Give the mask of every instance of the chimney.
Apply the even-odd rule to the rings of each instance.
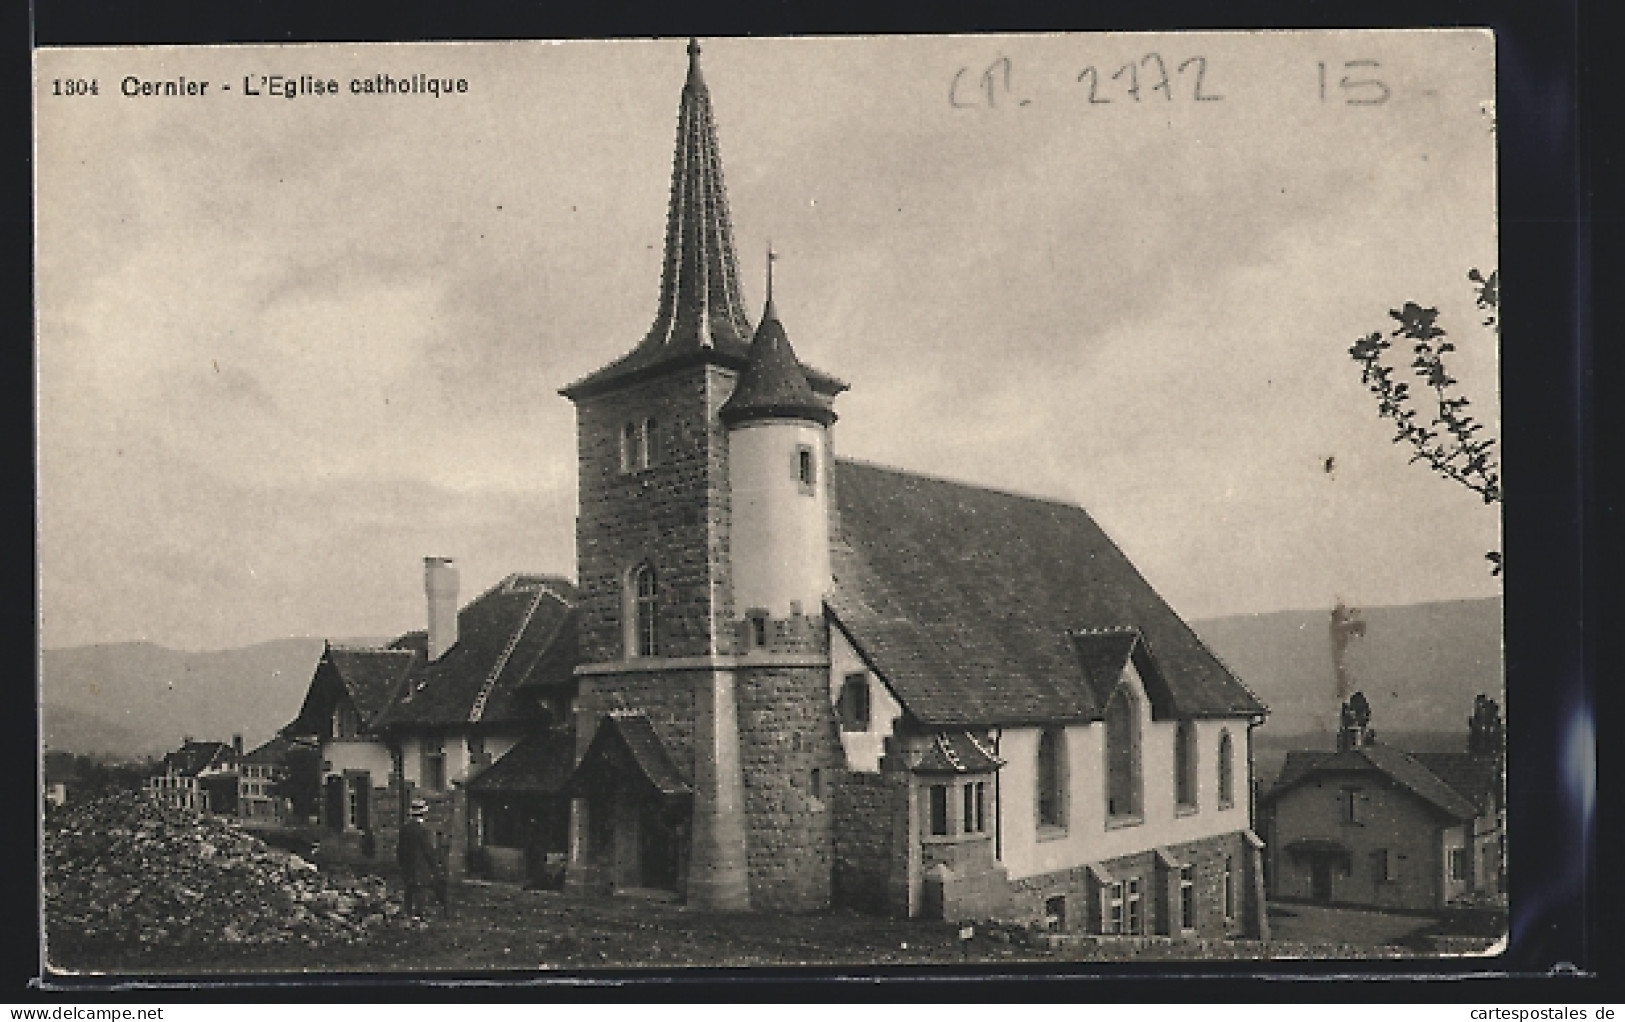
[[[240,758],[244,755],[243,738],[242,734],[238,733],[232,735],[232,747],[236,757]]]
[[[425,581],[428,609],[427,635],[428,639],[428,656],[431,661],[439,660],[456,642],[458,637],[457,603],[459,579],[457,570],[451,558],[439,557],[425,557]]]

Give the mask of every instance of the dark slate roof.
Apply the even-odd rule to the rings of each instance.
[[[410,650],[329,646],[323,656],[335,670],[365,727],[370,728],[376,725],[380,715],[396,695],[408,673],[417,666],[417,660]]]
[[[1464,752],[1412,752],[1412,757],[1450,787],[1473,803],[1480,813],[1499,803],[1503,797],[1500,767],[1496,756]]]
[[[943,773],[954,774],[987,773],[995,770],[1003,764],[975,736],[963,731],[937,732],[919,763],[912,768],[917,773]]]
[[[624,784],[628,773],[641,777],[661,794],[672,795],[690,794],[692,790],[686,777],[675,762],[647,716],[636,711],[614,711],[603,719],[566,786],[572,794],[596,783]]]
[[[1148,686],[1166,682],[1168,710],[1179,716],[1228,717],[1264,714],[1267,709],[1203,644],[1084,510],[1075,506],[955,483],[852,461],[839,461],[835,475],[840,530],[832,549],[835,583],[829,607],[836,623],[889,685],[912,718],[933,727],[1095,720],[1103,710],[1088,675],[1125,640],[1077,643],[1076,633],[1132,628],[1153,658],[1158,678],[1147,678]]]
[[[1078,656],[1079,664],[1094,696],[1096,706],[1104,709],[1129,664],[1134,665],[1145,687],[1155,716],[1162,719],[1176,717],[1179,711],[1166,678],[1137,628],[1131,626],[1080,632],[1073,634],[1073,644]]]
[[[753,332],[741,298],[736,253],[709,93],[700,71],[698,44],[690,42],[688,75],[681,94],[657,316],[646,337],[628,354],[560,391],[571,399],[585,397],[677,366],[709,362],[744,369]],[[831,376],[808,369],[809,383],[822,393],[833,394],[846,386]]]
[[[437,662],[426,662],[426,635],[421,630],[407,633],[391,643],[395,649],[411,651],[413,668],[405,686],[377,721],[378,728],[429,728],[475,723],[500,723],[532,719],[534,703],[525,693],[545,687],[575,685],[573,670],[576,662],[575,587],[566,580],[547,575],[512,574],[459,610],[457,640]]]
[[[836,419],[828,399],[814,392],[796,356],[769,297],[751,345],[748,364],[734,390],[719,412],[721,420],[728,425],[755,419],[787,417],[812,420],[828,426]]]
[[[1338,752],[1296,750],[1289,753],[1277,784],[1263,797],[1270,802],[1279,799],[1286,791],[1315,776],[1330,774],[1378,773],[1456,820],[1470,819],[1479,814],[1480,808],[1473,800],[1452,787],[1414,756],[1380,743],[1375,743]]]
[[[233,746],[228,743],[213,741],[187,741],[180,748],[165,755],[163,763],[164,772],[184,776],[196,776],[203,771],[212,768],[229,769],[234,765],[235,757]]]
[[[501,793],[554,794],[562,792],[575,767],[574,750],[575,737],[573,729],[558,729],[535,733],[522,740],[498,760],[469,781],[468,788],[472,793]]]
[[[294,744],[292,739],[282,734],[278,734],[266,742],[245,754],[242,762],[258,764],[281,764]]]

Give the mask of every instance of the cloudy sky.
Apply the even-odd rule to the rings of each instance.
[[[1492,41],[1463,32],[1150,35],[706,41],[702,61],[713,99],[748,304],[759,308],[766,243],[778,250],[775,302],[801,357],[853,384],[838,403],[837,450],[852,457],[1083,504],[1187,617],[1495,594],[1482,554],[1499,545],[1496,510],[1412,464],[1376,415],[1345,349],[1407,299],[1438,306],[1460,346],[1456,375],[1494,428],[1495,352],[1473,309],[1467,269],[1495,266]],[[458,557],[468,596],[516,569],[573,574],[574,415],[557,389],[620,355],[644,336],[655,307],[684,42],[654,41],[44,51],[37,55],[39,546],[42,643],[47,647],[138,638],[195,650],[290,636],[386,636],[423,624],[422,555]],[[444,97],[351,95],[349,81],[381,73],[467,79],[468,92]],[[272,74],[338,79],[338,97],[245,95],[244,87]],[[203,97],[124,97],[123,81],[209,80]],[[53,79],[96,79],[97,96],[51,96]]]

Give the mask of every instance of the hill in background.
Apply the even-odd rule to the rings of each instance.
[[[222,740],[241,732],[248,748],[265,741],[296,714],[324,644],[319,639],[289,638],[231,650],[185,653],[144,642],[75,647],[42,653],[44,735],[49,749],[138,757],[175,749],[185,736]],[[1434,733],[1417,748],[1434,748],[1444,735],[1464,735],[1474,695],[1485,692],[1502,701],[1501,600],[1494,598],[1363,609],[1366,634],[1349,642],[1345,658],[1351,689],[1366,693],[1379,739],[1404,748],[1403,733]],[[1329,642],[1329,609],[1227,617],[1193,622],[1194,630],[1272,710],[1258,737],[1257,749],[1332,747],[1340,706]],[[1259,776],[1270,776],[1261,762]]]

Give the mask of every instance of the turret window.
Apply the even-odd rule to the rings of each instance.
[[[815,453],[811,445],[798,445],[794,465],[794,472],[801,492],[809,495],[816,492],[817,474]]]

